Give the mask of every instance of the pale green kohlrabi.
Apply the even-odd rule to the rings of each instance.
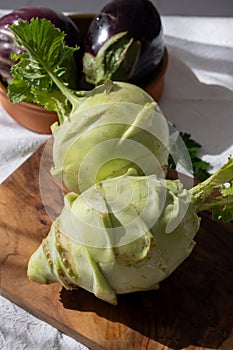
[[[117,294],[156,289],[159,283],[173,272],[188,256],[195,246],[194,237],[198,231],[200,223],[200,219],[197,213],[202,210],[213,209],[214,218],[229,221],[233,219],[233,160],[231,157],[226,165],[205,181],[189,190],[184,189],[180,181],[160,179],[155,175],[147,176],[136,176],[130,171],[122,176],[106,180],[90,188],[80,195],[70,193],[66,195],[64,208],[60,215],[54,222],[48,235],[30,259],[28,267],[28,277],[39,283],[47,283],[60,282],[66,289],[72,289],[79,286],[93,293],[99,298],[113,304],[117,304]],[[214,189],[222,185],[222,194],[211,202],[207,199]],[[223,185],[227,181],[229,186]]]
[[[16,39],[20,45],[26,48],[27,52],[16,57],[19,62],[12,69],[13,78],[8,87],[8,96],[13,103],[24,101],[32,102],[42,105],[47,109],[57,111],[60,121],[52,126],[54,141],[53,156],[54,166],[51,172],[54,176],[58,177],[69,191],[81,192],[95,183],[104,179],[125,173],[129,167],[134,167],[140,174],[147,175],[155,173],[161,176],[167,165],[168,161],[169,135],[167,122],[157,104],[143,89],[131,84],[116,82],[108,82],[89,91],[77,91],[69,89],[69,82],[65,80],[66,74],[76,48],[70,48],[65,45],[63,33],[46,20],[32,19],[29,23],[25,21],[20,21],[10,27]],[[45,32],[50,34],[44,37]]]
[[[162,177],[166,172],[169,150],[169,133],[168,124],[158,105],[145,91],[134,85],[120,82],[109,82],[87,93],[83,101],[71,116],[59,126],[57,122],[52,127],[54,140],[53,149],[53,160],[54,166],[51,170],[52,175],[60,179],[67,189],[78,193],[82,192],[94,184],[107,178],[122,175],[130,168],[135,168],[139,175],[149,175],[154,173]]]

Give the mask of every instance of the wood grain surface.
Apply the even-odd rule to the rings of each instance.
[[[197,245],[190,256],[171,276],[161,283],[160,290],[136,293],[119,296],[117,306],[112,306],[98,299],[93,295],[81,289],[74,291],[67,291],[58,284],[48,285],[40,285],[27,279],[26,272],[29,258],[49,231],[52,219],[58,215],[63,204],[63,192],[59,184],[54,182],[49,173],[51,162],[51,148],[49,142],[41,148],[0,186],[0,274],[2,295],[39,318],[45,321],[93,350],[105,349],[110,350],[176,350],[180,349],[191,350],[217,349],[228,350],[233,349],[233,232],[233,224],[213,223],[207,214],[203,214],[200,230],[196,237]]]

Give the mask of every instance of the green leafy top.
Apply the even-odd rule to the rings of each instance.
[[[98,89],[97,87],[90,91],[85,91],[75,90],[73,82],[75,71],[72,65],[74,52],[79,48],[71,48],[64,44],[64,40],[65,34],[48,20],[44,19],[31,19],[30,23],[19,19],[18,23],[10,26],[17,42],[26,49],[26,53],[13,56],[19,62],[13,66],[12,71],[13,78],[8,86],[8,95],[11,102],[16,103],[24,101],[31,102],[44,106],[47,110],[53,110],[58,113],[60,124],[69,118],[79,108],[83,101],[96,94],[103,92],[103,88]],[[128,45],[131,46],[121,33],[113,43],[114,48],[118,47],[117,53],[124,56],[124,50],[128,50]],[[108,81],[109,72],[104,68],[104,73],[99,72],[100,75],[104,86],[104,91],[109,92],[112,90],[114,84]],[[115,56],[111,58],[109,48],[105,49],[105,60],[108,60],[108,69],[118,71]],[[119,47],[120,43],[124,44],[121,51]],[[128,101],[133,99],[128,95]],[[97,70],[95,64],[92,68]],[[101,62],[105,65],[106,62]]]
[[[58,112],[61,121],[70,114],[71,110],[81,103],[78,97],[83,97],[83,93],[71,89],[74,88],[74,80],[76,72],[73,62],[73,54],[79,47],[72,48],[65,45],[64,40],[65,34],[61,30],[57,28],[49,21],[45,19],[37,19],[32,18],[30,22],[19,20],[17,24],[10,25],[10,27],[18,43],[26,49],[26,53],[18,55],[15,54],[13,58],[20,61],[12,67],[12,73],[13,79],[9,82],[8,89],[8,95],[10,100],[14,103],[25,101],[43,105],[46,109]]]

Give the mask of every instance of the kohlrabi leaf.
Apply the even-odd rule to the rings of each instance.
[[[84,72],[86,76],[86,80],[90,83],[95,85],[99,85],[103,83],[108,79],[119,81],[126,81],[130,78],[133,73],[139,57],[141,50],[141,46],[140,42],[132,39],[127,38],[126,32],[122,32],[114,35],[101,47],[96,56],[94,56],[90,53],[86,52],[83,59],[84,67]]]
[[[60,111],[61,104],[65,113],[72,107],[67,101],[68,99],[74,106],[73,98],[76,100],[74,92],[68,88],[68,82],[70,88],[73,88],[74,77],[76,73],[73,61],[73,54],[78,48],[71,48],[64,44],[65,34],[57,28],[49,21],[45,19],[33,19],[29,22],[19,20],[19,22],[10,26],[11,29],[18,43],[25,48],[27,52],[19,55],[14,55],[14,59],[19,59],[19,62],[13,66],[12,71],[13,78],[9,84],[8,89],[9,98],[13,103],[24,101],[33,102],[42,105],[46,108],[51,110]]]

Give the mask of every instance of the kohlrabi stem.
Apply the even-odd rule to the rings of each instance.
[[[228,205],[233,204],[233,198],[223,197],[217,198],[212,200],[212,201],[205,203],[201,203],[196,205],[196,211],[197,213],[203,211],[210,210],[216,208],[223,207],[226,205]]]
[[[80,103],[82,102],[81,98],[84,97],[83,91],[82,93],[81,91],[79,92],[75,91],[67,87],[52,71],[48,69],[48,73],[51,78],[56,85],[63,94],[70,102],[73,108],[76,107],[78,107],[79,104],[78,101],[80,97]],[[81,96],[77,96],[78,92],[79,94]]]
[[[217,171],[204,181],[200,183],[194,187],[190,190],[192,197],[193,202],[201,202],[203,203],[205,199],[209,197],[214,190],[215,189],[224,184],[231,181],[233,178],[233,158],[229,156],[228,162],[224,165]]]

